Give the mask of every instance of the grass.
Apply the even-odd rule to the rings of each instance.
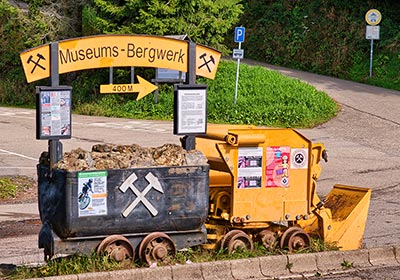
[[[139,268],[145,266],[136,262],[126,261],[121,263],[111,260],[107,256],[94,254],[90,255],[75,255],[67,257],[57,258],[50,261],[45,266],[35,266],[31,267],[25,266],[21,266],[9,271],[3,276],[0,271],[0,277],[5,276],[9,279],[22,279],[47,277],[61,275],[65,275],[87,273],[91,272],[108,271]],[[171,264],[182,264],[208,262],[260,257],[263,256],[288,254],[288,251],[278,249],[277,247],[268,249],[261,245],[255,242],[253,251],[248,251],[236,250],[233,254],[229,254],[224,250],[211,251],[205,250],[200,247],[189,248],[184,250],[178,251]],[[296,253],[310,253],[331,250],[339,250],[334,244],[325,243],[318,239],[311,238],[311,248],[295,252]]]
[[[3,200],[14,199],[18,197],[20,195],[24,195],[32,186],[35,182],[32,178],[25,176],[11,175],[13,176],[0,176],[0,199]]]
[[[17,193],[17,187],[12,181],[10,178],[0,178],[0,198],[3,199],[16,197]]]
[[[338,105],[325,93],[317,90],[313,87],[296,79],[286,77],[279,73],[259,66],[252,66],[241,64],[236,105],[234,102],[236,69],[236,63],[231,61],[221,61],[215,80],[203,79],[198,79],[197,84],[208,84],[208,113],[207,117],[209,123],[243,124],[250,124],[262,126],[279,127],[308,128],[326,122],[338,113]],[[95,95],[92,100],[87,100],[74,105],[74,112],[79,114],[140,119],[153,119],[172,120],[174,107],[173,94],[173,85],[160,85],[160,92],[157,105],[153,102],[155,97],[151,94],[137,102],[134,95]],[[89,86],[93,89],[93,83]]]

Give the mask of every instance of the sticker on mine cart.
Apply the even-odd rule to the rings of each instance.
[[[238,188],[260,188],[262,179],[262,154],[263,150],[262,147],[240,147],[238,150]]]
[[[94,172],[78,172],[78,199],[79,217],[90,216],[107,215],[107,171],[98,171]]]
[[[290,147],[282,146],[273,146],[271,147],[267,147],[266,168],[266,187],[289,187],[289,180],[290,158],[291,151]]]

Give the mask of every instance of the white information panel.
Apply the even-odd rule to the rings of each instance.
[[[181,135],[186,134],[205,134],[207,125],[207,85],[175,85],[174,128],[174,134]]]

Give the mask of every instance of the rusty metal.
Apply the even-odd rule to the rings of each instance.
[[[134,259],[134,252],[133,248],[128,239],[120,235],[112,235],[105,238],[99,245],[97,249],[97,254],[107,254],[110,258],[115,260],[119,262],[123,262],[125,260],[130,260]]]
[[[254,247],[253,243],[249,236],[244,232],[240,230],[233,230],[229,232],[228,232],[224,237],[221,244],[221,248],[226,249],[228,249],[227,250],[229,254],[233,254],[236,250],[249,251],[253,251]]]
[[[280,243],[280,247],[283,249],[287,249],[291,252],[302,249],[309,248],[311,242],[310,237],[302,228],[296,227],[290,227],[285,231],[281,237]]]
[[[170,257],[174,257],[176,254],[176,248],[174,243],[169,236],[164,233],[160,232],[155,232],[146,236],[141,243],[139,249],[139,256],[142,262],[151,265],[154,263],[159,263],[169,264]]]
[[[263,245],[265,248],[270,249],[268,248],[273,248],[276,246],[278,238],[276,233],[271,230],[267,229],[265,229],[258,233],[256,237],[256,241]]]

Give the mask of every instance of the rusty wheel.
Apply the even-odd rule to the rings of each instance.
[[[223,249],[227,249],[229,254],[233,254],[236,250],[249,251],[253,250],[253,243],[249,236],[244,232],[240,230],[233,230],[229,232],[228,232],[223,239],[221,246]]]
[[[287,248],[288,248],[290,252],[297,250],[305,249],[310,247],[310,237],[303,229],[296,227],[291,227],[285,231],[281,238],[280,244],[282,249]]]
[[[277,235],[273,231],[266,229],[258,233],[256,237],[256,241],[261,244],[267,249],[275,247],[277,242]]]
[[[242,232],[239,230],[232,230],[228,232],[227,232],[222,239],[220,247],[222,249],[227,249],[228,247],[228,243],[231,238],[238,233]]]
[[[301,232],[295,232],[294,235],[293,233],[289,239],[288,246],[290,251],[296,251],[308,248],[310,247],[310,241],[311,243],[310,237],[307,233],[302,230]]]
[[[120,235],[112,235],[107,237],[98,245],[97,252],[99,254],[107,254],[110,258],[115,260],[119,262],[123,262],[125,260],[132,260],[134,257],[134,251],[131,244],[128,239]]]
[[[153,263],[161,262],[162,263],[169,264],[170,257],[174,257],[176,254],[176,248],[174,243],[170,237],[164,233],[160,232],[155,232],[146,236],[142,241],[139,248],[139,254],[140,258],[143,263],[145,262],[150,265]]]

